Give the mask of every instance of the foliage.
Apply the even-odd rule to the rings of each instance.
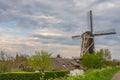
[[[105,60],[106,61],[110,61],[111,59],[111,55],[109,49],[99,49],[101,50],[95,53],[100,57],[100,58]]]
[[[0,73],[5,72],[9,72],[11,69],[10,64],[6,61],[2,62],[4,61],[1,62],[0,60]]]
[[[16,57],[13,57],[9,55],[9,54],[4,51],[0,51],[0,72],[4,72],[17,71],[17,72],[20,71],[31,71],[30,67],[29,69],[27,62],[28,64],[28,56],[26,55],[20,55],[16,54]]]
[[[72,76],[69,77],[59,78],[53,79],[56,80],[111,80],[111,79],[116,72],[120,70],[120,68],[108,68],[110,69],[98,70],[93,70],[88,72],[81,76],[74,76],[70,77]]]
[[[112,62],[111,60],[111,65],[114,67],[116,67],[120,66],[120,60],[115,59],[114,58]]]
[[[16,72],[21,71],[29,71],[28,69],[29,67],[28,66],[28,62],[29,58],[28,60],[28,55],[22,54],[23,55],[18,55],[18,53],[17,53],[15,58],[14,61],[14,66],[12,67],[14,67],[13,71],[18,71]]]
[[[0,73],[3,72],[7,72],[11,71],[11,62],[10,64],[11,59],[12,58],[8,57],[7,53],[4,51],[0,51]]]
[[[84,80],[110,80],[115,73],[120,70],[120,68],[111,68],[113,69],[100,70],[92,72],[90,72],[86,74],[85,75],[85,76],[76,77],[74,80],[79,80],[77,79]]]
[[[82,56],[83,60],[81,62],[83,66],[84,66],[88,69],[95,68],[97,68],[101,65],[99,59],[97,55],[93,54],[85,54],[84,56],[83,54],[83,58]],[[99,64],[99,65],[98,66],[98,64]]]
[[[81,61],[82,65],[86,67],[88,69],[94,69],[101,68],[105,66],[105,61],[102,59],[101,58],[99,55],[93,54],[86,54],[84,55],[83,56],[83,60]]]
[[[111,57],[110,53],[108,49],[104,49],[104,51],[102,48],[101,50],[93,54],[84,54],[82,58],[81,64],[87,68],[88,69],[93,69],[102,68],[107,66],[111,64],[108,63],[110,63]]]
[[[30,61],[29,62],[30,66],[35,69],[43,71],[46,70],[51,70],[52,69],[54,65],[52,60],[51,59],[51,54],[47,54],[49,53],[43,50],[40,51],[42,52],[36,52],[35,55],[32,56]]]
[[[52,79],[53,80],[55,78],[59,78],[67,76],[69,73],[69,71],[65,70],[64,71],[60,71],[46,72],[38,72],[40,73],[36,72],[38,73],[34,72],[20,72],[14,73],[16,72],[12,73],[1,73],[0,76],[0,80],[45,80]]]
[[[17,62],[27,61],[28,59],[27,58],[28,56],[24,54],[25,55],[18,55],[18,54],[17,52],[15,59],[16,63]]]

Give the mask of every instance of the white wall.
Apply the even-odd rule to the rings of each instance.
[[[71,76],[82,75],[84,74],[84,70],[76,69],[72,70],[71,69],[70,74]]]

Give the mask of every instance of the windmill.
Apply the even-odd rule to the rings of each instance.
[[[81,37],[82,38],[81,51],[81,55],[85,54],[86,53],[90,53],[90,54],[94,53],[95,49],[94,48],[94,37],[97,36],[108,35],[115,34],[117,33],[113,30],[103,31],[97,33],[93,33],[93,25],[92,16],[92,12],[90,9],[89,16],[90,22],[89,20],[90,24],[90,30],[83,33],[81,34],[83,35],[78,35],[72,36],[73,40],[74,38],[78,38]]]

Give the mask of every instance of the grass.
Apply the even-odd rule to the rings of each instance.
[[[71,77],[72,76],[68,77],[59,79],[54,79],[57,80],[111,80],[111,79],[116,72],[120,70],[120,68],[108,68],[110,69],[98,70],[93,70],[86,72],[83,76],[79,76]]]

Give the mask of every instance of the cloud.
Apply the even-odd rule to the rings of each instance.
[[[47,44],[51,43],[56,44],[57,42],[57,44],[70,45],[77,45],[79,43],[75,43],[77,42],[71,40],[71,36],[69,39],[69,37],[65,37],[55,36],[49,36],[37,35],[38,34],[31,36],[39,39],[34,41],[45,43],[43,44]]]

